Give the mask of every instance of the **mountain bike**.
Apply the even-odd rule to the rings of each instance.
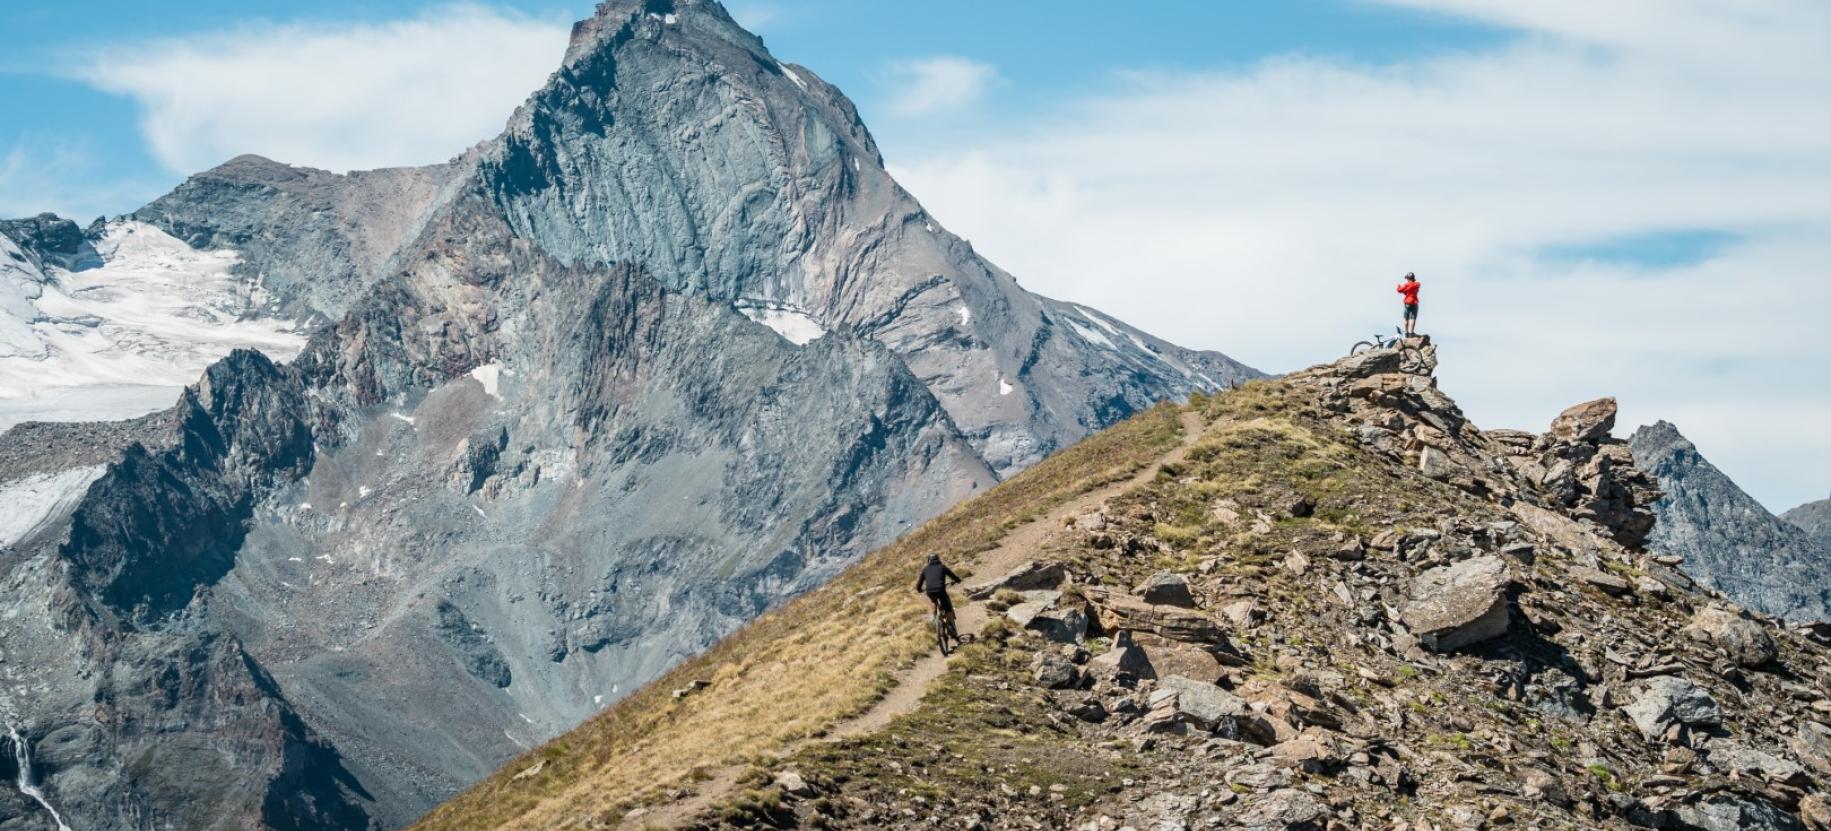
[[[937,638],[940,651],[944,657],[951,653],[950,639],[955,642],[960,641],[955,625],[956,619],[954,613],[950,612],[944,614],[938,603],[933,605],[932,622]]]
[[[1356,355],[1374,349],[1385,349],[1396,348],[1404,341],[1405,337],[1402,328],[1395,326],[1395,336],[1387,337],[1376,334],[1369,340],[1363,340],[1356,343],[1351,347],[1349,355]]]

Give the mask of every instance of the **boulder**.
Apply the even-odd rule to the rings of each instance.
[[[1116,682],[1128,678],[1134,680],[1152,677],[1151,666],[1143,650],[1133,644],[1129,633],[1121,632],[1116,637],[1111,649],[1094,657],[1087,662],[1086,671],[1092,677],[1109,682]]]
[[[1715,700],[1705,691],[1686,679],[1674,676],[1659,676],[1647,680],[1633,701],[1623,707],[1624,712],[1648,741],[1660,741],[1673,724],[1695,726],[1712,726],[1722,723],[1723,712]]]
[[[1088,618],[1082,607],[1076,606],[1054,608],[1036,615],[1024,627],[1051,642],[1066,644],[1076,644],[1084,642],[1088,631]]]
[[[1672,811],[1672,817],[1677,827],[1689,831],[1797,831],[1803,827],[1798,820],[1770,804],[1731,793],[1714,795],[1702,800],[1677,806]]]
[[[1456,466],[1447,454],[1437,448],[1426,446],[1420,450],[1418,460],[1418,469],[1423,476],[1434,480],[1445,480],[1455,473]]]
[[[1222,609],[1222,614],[1238,629],[1251,629],[1263,621],[1265,614],[1254,599],[1242,599],[1229,604]]]
[[[1828,804],[1826,798],[1819,794],[1812,794],[1804,797],[1799,801],[1798,812],[1801,820],[1809,831],[1831,831],[1831,804]]]
[[[1084,641],[1088,630],[1087,612],[1079,604],[1063,606],[1058,604],[1061,594],[1057,592],[1026,592],[1026,598],[1032,598],[1006,609],[1006,617],[1024,629],[1035,632],[1048,641],[1065,644],[1077,644]]]
[[[1822,776],[1831,777],[1831,728],[1816,722],[1801,721],[1790,744],[1791,749],[1797,758]]]
[[[1066,578],[1066,572],[1062,564],[1053,562],[1045,564],[1034,561],[1027,561],[1006,574],[986,582],[966,587],[965,592],[970,599],[981,600],[990,597],[1003,588],[1020,591],[1049,590],[1059,588]]]
[[[1732,660],[1744,667],[1761,667],[1777,659],[1778,651],[1774,639],[1760,624],[1720,607],[1700,608],[1683,631],[1685,635],[1720,649]]]
[[[1340,742],[1330,733],[1319,728],[1311,727],[1303,730],[1297,736],[1274,745],[1270,749],[1272,757],[1286,764],[1313,773],[1320,773],[1341,766],[1344,754]]]
[[[1054,651],[1044,651],[1034,654],[1031,665],[1033,680],[1040,686],[1050,689],[1065,689],[1078,686],[1081,678],[1080,670],[1070,661],[1059,653]]]
[[[1518,776],[1521,787],[1521,794],[1526,798],[1544,801],[1560,807],[1568,807],[1572,801],[1560,779],[1548,769],[1534,766],[1528,766],[1521,769]]]
[[[1227,631],[1217,622],[1200,611],[1173,606],[1147,603],[1134,597],[1103,590],[1084,589],[1094,608],[1101,631],[1114,632],[1124,630],[1152,632],[1171,640],[1194,643],[1225,643]]]
[[[1173,675],[1157,679],[1158,692],[1169,691],[1175,693],[1175,709],[1188,722],[1227,738],[1236,738],[1239,734],[1239,719],[1249,714],[1250,708],[1246,701],[1212,683]]]
[[[776,785],[787,795],[804,798],[813,796],[816,792],[797,771],[779,771],[774,780]]]
[[[1579,566],[1570,568],[1568,573],[1573,578],[1613,596],[1623,596],[1631,593],[1634,587],[1626,580],[1616,575],[1597,569]]]
[[[1614,398],[1602,398],[1573,406],[1565,410],[1552,421],[1550,435],[1560,441],[1570,443],[1584,443],[1595,442],[1608,436],[1614,425],[1618,407]]]
[[[1508,630],[1509,616],[1505,591],[1510,581],[1506,563],[1497,556],[1485,555],[1425,571],[1414,581],[1408,602],[1401,614],[1401,620],[1419,640],[1421,646],[1441,652],[1448,652],[1504,634]]]
[[[1215,647],[1173,641],[1148,633],[1139,633],[1134,638],[1134,644],[1142,651],[1149,668],[1147,677],[1160,677],[1174,675],[1210,682],[1218,681],[1225,665],[1240,665],[1246,662],[1237,654],[1218,651]]]
[[[1135,588],[1134,593],[1146,603],[1192,609],[1196,604],[1186,579],[1180,575],[1169,572],[1157,572]]]
[[[1804,769],[1797,763],[1734,741],[1720,740],[1711,742],[1707,757],[1710,763],[1733,777],[1752,777],[1770,782],[1798,787],[1807,784],[1809,779]]]

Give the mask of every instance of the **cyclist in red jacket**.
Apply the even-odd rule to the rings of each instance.
[[[1405,276],[1404,282],[1398,285],[1396,291],[1402,295],[1404,307],[1404,329],[1406,338],[1416,337],[1416,323],[1418,314],[1419,294],[1421,285],[1413,273],[1408,272]]]

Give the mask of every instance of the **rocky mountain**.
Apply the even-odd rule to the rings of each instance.
[[[1831,498],[1805,504],[1781,513],[1780,518],[1804,530],[1826,550],[1831,552]]]
[[[1831,545],[1808,530],[1816,513],[1810,505],[1797,509],[1798,525],[1774,516],[1712,464],[1672,425],[1663,421],[1637,430],[1629,441],[1638,466],[1656,476],[1666,496],[1654,505],[1659,519],[1649,544],[1682,558],[1685,572],[1750,608],[1798,622],[1831,620]]]
[[[1057,455],[943,515],[567,734],[522,756],[421,822],[418,828],[752,828],[1383,829],[1504,828],[1831,829],[1831,649],[1775,618],[1744,611],[1644,547],[1656,488],[1609,429],[1615,408],[1607,399],[1570,408],[1542,434],[1478,429],[1434,383],[1434,346],[1413,362],[1381,350],[1142,414]],[[957,600],[966,646],[944,659],[909,584],[928,551],[939,551],[967,580]]]
[[[812,590],[869,551],[1081,437],[1163,400],[1229,386],[1259,374],[1220,355],[1180,349],[1088,309],[1031,295],[945,230],[891,180],[849,102],[806,69],[781,65],[715,3],[617,0],[577,27],[565,64],[496,137],[443,166],[339,175],[243,157],[200,175],[133,215],[83,231],[56,219],[5,228],[14,329],[55,348],[0,359],[34,393],[59,359],[92,371],[71,387],[87,389],[139,371],[103,362],[183,354],[201,376],[129,422],[19,423],[0,435],[0,740],[16,792],[0,793],[0,828],[352,828],[401,826],[522,751],[560,733],[789,597]],[[170,312],[158,320],[108,314],[135,303]],[[66,316],[51,297],[89,304]]]

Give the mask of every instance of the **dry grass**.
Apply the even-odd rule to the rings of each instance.
[[[1179,408],[1156,407],[1059,453],[984,494],[957,507],[872,555],[824,586],[763,617],[574,730],[528,753],[419,821],[417,828],[443,829],[587,827],[613,823],[632,807],[654,800],[670,789],[690,787],[695,773],[775,753],[866,710],[888,690],[894,674],[930,648],[923,602],[909,590],[920,562],[931,551],[958,563],[992,547],[1010,530],[1083,493],[1130,476],[1174,447],[1180,439]],[[694,679],[711,680],[712,687],[677,701],[670,693]],[[513,777],[543,760],[540,771],[517,782]]]

